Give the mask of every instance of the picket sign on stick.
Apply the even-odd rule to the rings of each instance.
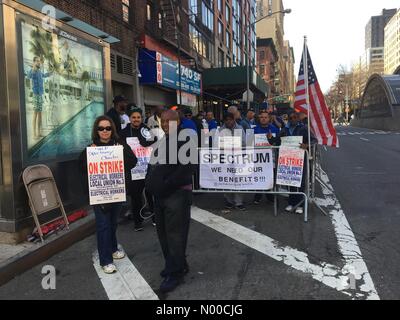
[[[138,137],[132,137],[126,139],[127,144],[130,146],[137,159],[137,163],[135,167],[131,171],[131,180],[133,181],[140,180],[144,180],[146,176],[148,167],[150,161],[153,148],[149,147],[145,147],[141,146]]]
[[[101,146],[99,147],[87,147],[87,163],[88,173],[89,191],[90,205],[96,205],[113,203],[126,202],[125,177],[124,167],[123,146]]]
[[[276,185],[289,186],[300,188],[301,187],[304,168],[304,161],[305,151],[297,147],[291,147],[284,146],[280,148],[278,162],[277,177]]]

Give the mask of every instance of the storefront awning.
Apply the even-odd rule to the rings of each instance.
[[[68,14],[60,10],[56,9],[56,20],[59,20],[68,25],[98,38],[100,38],[105,42],[111,44],[119,42],[120,40],[108,34],[103,31],[92,26],[80,20],[75,18]],[[37,0],[15,0],[18,2],[28,7],[37,11],[42,12],[43,7],[49,5],[43,1]]]
[[[203,88],[205,92],[211,92],[221,97],[229,95],[230,99],[236,99],[240,98],[247,88],[247,83],[246,79],[247,75],[247,71],[245,66],[241,67],[205,69],[203,73]],[[250,68],[250,90],[255,93],[257,100],[263,101],[268,91],[268,84],[254,71],[256,70]]]

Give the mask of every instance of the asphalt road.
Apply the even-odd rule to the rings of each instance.
[[[313,206],[310,211],[310,220],[306,225],[300,216],[282,213],[286,199],[280,199],[280,214],[274,218],[273,206],[265,200],[259,207],[252,204],[252,196],[247,196],[248,208],[246,212],[224,212],[222,194],[202,194],[195,196],[194,205],[204,211],[194,208],[188,247],[188,261],[191,269],[184,283],[173,292],[165,296],[159,295],[160,299],[236,300],[305,299],[350,299],[360,296],[346,294],[345,290],[335,288],[336,284],[320,273],[320,267],[326,265],[341,267],[345,266],[345,259],[339,247],[338,237],[330,217],[325,216]],[[338,129],[341,145],[339,149],[323,151],[322,167],[330,178],[336,196],[345,214],[361,250],[363,260],[367,266],[380,299],[398,299],[400,295],[399,249],[400,203],[399,191],[400,133],[379,133],[363,129],[346,127]],[[105,288],[93,265],[92,255],[96,247],[95,237],[91,236],[0,287],[0,299],[108,299],[110,294]],[[118,231],[119,241],[127,252],[129,259],[147,283],[156,293],[161,280],[159,273],[163,266],[163,260],[154,228],[149,223],[143,232],[135,233],[131,222],[122,222]],[[43,265],[53,265],[57,271],[57,290],[44,290],[41,285],[42,277],[41,270]],[[320,189],[317,196],[322,197]]]

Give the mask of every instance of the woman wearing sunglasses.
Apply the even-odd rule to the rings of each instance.
[[[100,264],[104,272],[108,274],[116,272],[116,267],[112,261],[125,258],[125,253],[121,250],[119,250],[116,235],[118,217],[122,209],[122,203],[111,203],[113,204],[95,205],[93,207],[95,213],[96,223],[97,242]],[[122,145],[124,150],[125,180],[129,175],[131,169],[135,167],[138,160],[130,148],[117,134],[116,128],[111,118],[104,116],[99,116],[94,123],[92,133],[92,142],[91,147],[102,146],[111,146]],[[85,172],[86,182],[87,184],[87,158],[85,149],[82,153],[80,159]]]

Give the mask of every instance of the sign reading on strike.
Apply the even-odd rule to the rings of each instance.
[[[123,151],[123,146],[104,146],[100,147],[87,147],[87,161],[88,173],[89,191],[90,205],[95,205],[111,203],[124,202],[126,201],[125,179],[124,164]]]
[[[278,165],[277,172],[277,179],[276,184],[284,186],[290,186],[300,188],[302,183],[303,172],[305,151],[299,148],[285,147],[281,147],[279,153]]]
[[[126,138],[127,143],[131,148],[137,158],[137,163],[135,167],[131,171],[131,177],[132,181],[137,180],[144,180],[146,176],[148,167],[153,149],[150,147],[145,147],[141,146],[138,137]]]
[[[268,149],[252,149],[233,151],[235,150],[200,149],[200,187],[205,189],[250,190],[254,190],[265,191],[273,189],[274,177],[272,155],[272,150]]]

